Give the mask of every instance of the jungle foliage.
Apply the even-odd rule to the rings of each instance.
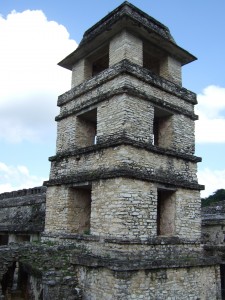
[[[219,189],[217,190],[211,195],[205,198],[203,198],[201,199],[202,205],[203,207],[212,205],[213,204],[217,202],[225,200],[225,189]]]

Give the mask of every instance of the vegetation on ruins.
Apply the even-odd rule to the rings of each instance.
[[[225,200],[225,189],[218,189],[209,196],[205,198],[203,198],[201,199],[202,203],[202,207],[209,206],[220,201],[221,201]]]

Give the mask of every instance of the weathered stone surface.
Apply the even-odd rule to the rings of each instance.
[[[22,232],[26,233],[28,232],[33,233],[38,232],[42,232],[44,228],[45,216],[46,187],[37,187],[35,188],[22,190],[6,193],[0,194],[0,232]]]
[[[87,277],[85,284],[81,282],[86,298],[84,299],[134,299],[158,299],[162,300],[175,299],[219,299],[220,295],[216,291],[219,285],[218,278],[219,270],[214,267],[205,267],[201,268],[197,267],[189,269],[175,269],[141,270],[137,272],[113,272],[109,270],[99,269],[87,269],[83,267],[79,267],[79,278]],[[96,282],[93,286],[92,282]],[[105,289],[101,289],[103,285]]]
[[[98,300],[103,299],[157,299],[162,300],[221,299],[219,265],[221,256],[214,256],[215,247],[201,245],[201,203],[199,191],[203,188],[197,181],[197,164],[201,159],[194,156],[195,146],[194,130],[196,95],[182,87],[181,66],[196,58],[175,44],[168,28],[125,1],[123,4],[87,31],[78,49],[63,60],[60,65],[72,70],[72,89],[58,97],[59,115],[55,118],[58,123],[57,132],[56,155],[50,158],[51,170],[49,181],[43,183],[47,186],[45,226],[41,242],[17,244],[18,238],[16,231],[42,230],[45,199],[45,188],[41,188],[33,197],[29,191],[0,195],[0,220],[8,233],[14,229],[9,245],[0,247],[0,280],[4,296],[13,294],[28,299],[43,299],[47,300],[70,299]],[[2,244],[6,241],[3,235]]]
[[[25,297],[26,289],[29,290],[29,299],[48,299],[54,300],[65,299],[75,300],[82,299],[81,289],[79,287],[77,278],[70,264],[69,259],[72,253],[71,250],[75,249],[76,253],[82,253],[82,249],[75,247],[65,246],[50,243],[34,244],[28,243],[26,244],[12,244],[8,246],[4,246],[0,247],[0,281],[1,281],[8,268],[15,262],[19,264],[24,273],[28,275],[28,278],[26,282],[27,286],[21,286],[23,298]]]
[[[224,245],[225,240],[224,236],[225,232],[224,233],[225,219],[225,201],[221,201],[219,202],[214,204],[210,206],[204,207],[202,209],[202,241],[205,243],[213,245]]]

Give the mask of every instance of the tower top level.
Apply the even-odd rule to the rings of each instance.
[[[75,62],[94,51],[105,44],[106,46],[113,37],[120,32],[125,29],[132,32],[138,37],[147,43],[157,46],[160,50],[168,55],[172,55],[182,66],[195,60],[197,58],[176,44],[168,28],[164,25],[139,9],[127,1],[125,1],[119,6],[107,15],[85,32],[81,41],[77,49],[61,61],[59,65],[65,68],[72,70]]]

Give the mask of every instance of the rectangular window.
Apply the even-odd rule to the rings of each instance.
[[[89,146],[93,145],[97,143],[97,108],[88,111],[77,116],[77,131],[76,129],[77,135],[77,144],[82,147]]]
[[[73,195],[72,199],[73,203],[71,203],[68,223],[69,223],[73,232],[83,234],[89,234],[90,232],[90,228],[91,206],[91,185],[84,185],[82,186],[78,186],[72,189],[73,191]]]
[[[175,230],[175,191],[173,190],[162,189],[158,189],[157,202],[157,235],[162,236],[171,236],[174,234]]]
[[[98,74],[109,67],[109,54],[108,52],[96,60],[92,63],[92,76],[94,76]]]
[[[163,110],[155,106],[154,111],[153,130],[153,144],[157,146],[165,148],[169,148],[171,144],[172,140],[172,115],[169,111]]]
[[[8,243],[8,235],[6,234],[1,234],[0,237],[0,245],[7,245]]]
[[[156,57],[150,54],[149,52],[145,51],[143,53],[143,67],[153,72],[157,75],[159,75],[160,71],[160,60]]]

